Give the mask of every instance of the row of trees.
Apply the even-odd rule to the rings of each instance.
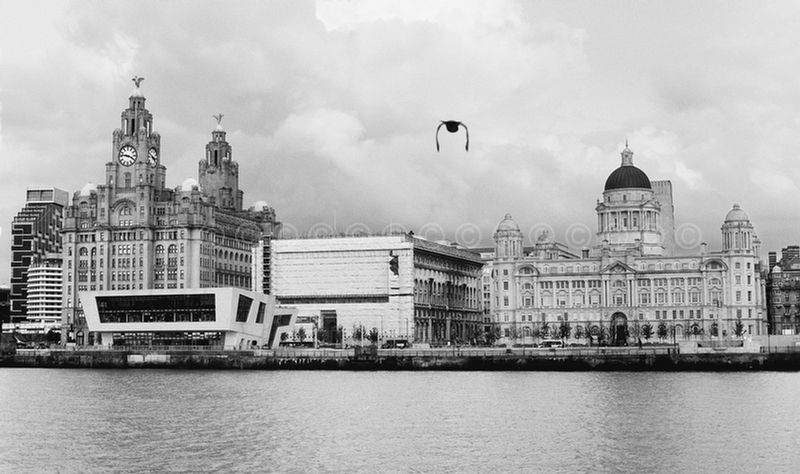
[[[590,344],[594,341],[601,345],[611,341],[613,333],[613,326],[600,323],[592,325],[578,325],[573,328],[568,321],[564,321],[557,325],[551,325],[546,322],[532,327],[526,326],[519,328],[513,325],[509,330],[508,337],[513,340],[528,337],[536,339],[561,339],[565,341],[573,335],[576,340],[587,339]],[[626,325],[625,337],[641,338],[648,342],[655,337],[662,341],[677,337],[677,326],[663,321],[654,326],[650,322],[639,325],[638,323]],[[374,327],[368,330],[362,325],[357,323],[353,325],[352,338],[357,343],[365,341],[374,345],[378,343],[380,336],[378,328]],[[683,333],[685,338],[705,336],[720,337],[719,324],[714,322],[707,329],[699,323],[691,323]],[[492,330],[488,331],[481,335],[473,342],[477,344],[492,345],[502,337],[500,327],[495,325]],[[294,341],[303,344],[309,336],[305,328],[301,326],[290,336],[285,333],[281,335],[281,341],[286,342],[290,337]],[[737,320],[733,329],[733,335],[737,337],[743,337],[745,327],[741,320]],[[324,334],[319,330],[317,334],[318,340],[323,341]],[[339,336],[337,342],[341,342],[342,327],[340,326],[337,332]],[[723,329],[723,336],[727,335]]]
[[[521,328],[513,326],[509,329],[508,337],[515,340],[526,337],[532,337],[536,339],[559,339],[566,340],[573,336],[577,340],[585,339],[592,340],[602,343],[609,341],[612,337],[613,326],[600,323],[592,325],[577,325],[574,329],[568,321],[564,321],[557,325],[551,325],[545,322],[533,327],[525,326]],[[625,331],[625,337],[642,338],[647,341],[655,337],[662,341],[670,338],[674,338],[677,334],[677,325],[661,321],[655,327],[652,323],[637,324],[627,324]],[[705,336],[720,337],[719,324],[715,322],[706,328],[699,323],[691,323],[682,334],[685,338]],[[745,332],[745,327],[741,320],[737,320],[733,328],[733,336],[742,337]],[[500,329],[496,327],[492,333],[488,333],[484,336],[486,341],[491,344],[501,337]],[[727,332],[723,330],[721,335],[726,336]]]

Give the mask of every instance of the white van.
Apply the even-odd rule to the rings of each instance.
[[[551,348],[563,348],[564,344],[562,340],[554,339],[545,339],[547,340],[542,340],[540,347]]]

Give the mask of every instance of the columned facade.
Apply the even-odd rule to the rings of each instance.
[[[608,177],[602,201],[597,204],[598,245],[589,252],[583,251],[580,257],[562,248],[560,252],[541,250],[544,245],[557,249],[548,233],[537,237],[534,244],[515,255],[516,242],[523,239],[517,224],[507,215],[498,226],[495,236],[495,251],[491,257],[490,311],[500,337],[508,343],[532,343],[536,340],[555,337],[576,343],[622,345],[642,341],[677,342],[686,338],[735,338],[765,334],[767,317],[764,282],[759,254],[760,243],[748,217],[737,204],[726,216],[722,227],[723,249],[718,252],[707,252],[704,243],[699,253],[692,255],[674,255],[671,241],[662,246],[663,223],[671,230],[673,223],[670,184],[660,181],[657,195],[650,187],[649,178],[632,164],[633,153],[626,147],[622,154],[622,165]],[[668,220],[661,220],[662,202],[669,210]]]

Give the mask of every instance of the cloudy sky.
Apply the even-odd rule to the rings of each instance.
[[[0,186],[0,283],[8,283],[11,221],[24,202],[26,186],[56,186],[72,193],[88,182],[103,181],[105,163],[112,159],[112,134],[133,90],[132,76],[144,76],[141,87],[162,139],[162,159],[171,188],[197,175],[197,163],[216,123],[211,115],[220,113],[241,170],[246,206],[261,200],[274,207],[290,234],[360,231],[382,232],[390,224],[436,239],[445,238],[471,245],[490,245],[492,231],[507,212],[513,214],[529,242],[545,227],[574,248],[594,244],[595,206],[607,177],[620,163],[620,153],[627,139],[637,165],[652,179],[672,180],[678,237],[689,252],[703,240],[718,250],[720,224],[735,202],[748,213],[762,241],[762,253],[800,242],[800,221],[797,155],[800,150],[800,2],[650,1],[413,1],[61,2],[0,0]],[[439,133],[441,151],[437,153],[434,138],[440,120],[460,120],[469,127],[470,149],[464,151],[465,133]]]

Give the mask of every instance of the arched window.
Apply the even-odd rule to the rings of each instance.
[[[177,253],[177,245],[174,244],[170,244],[168,248],[168,253],[171,254]]]
[[[81,256],[88,256],[89,251],[88,250],[86,247],[82,247],[81,249],[80,247],[79,254]]]
[[[165,252],[165,246],[160,244],[156,246],[155,250],[156,254],[164,254]]]

